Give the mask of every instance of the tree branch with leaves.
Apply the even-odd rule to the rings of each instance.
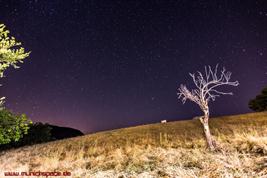
[[[0,24],[0,78],[3,78],[4,76],[4,71],[8,68],[10,67],[19,68],[18,64],[21,63],[23,63],[24,59],[29,56],[30,52],[25,52],[24,48],[22,46],[21,48],[21,43],[17,41],[16,40],[14,37],[9,35],[10,32],[7,30],[5,25],[4,24]],[[4,102],[5,97],[1,97],[0,100],[0,107],[2,107]]]
[[[1,97],[0,100],[0,144],[6,144],[13,141],[17,141],[22,138],[25,133],[26,135],[31,123],[24,114],[20,115],[13,114],[13,113],[7,110],[3,107],[5,97]],[[25,52],[24,48],[22,47],[20,42],[16,41],[16,39],[8,34],[11,33],[7,30],[4,24],[0,24],[0,78],[3,78],[5,70],[10,67],[19,68],[18,64],[23,62],[25,58],[29,56],[30,52]]]

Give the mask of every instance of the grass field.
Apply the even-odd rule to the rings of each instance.
[[[217,141],[220,151],[216,152],[211,152],[207,151],[201,124],[198,120],[181,121],[153,124],[96,133],[74,138],[68,139],[6,151],[0,153],[0,177],[5,177],[4,173],[8,171],[27,171],[68,171],[72,173],[71,177],[103,178],[144,177],[162,177],[166,178],[179,177],[267,177],[267,112],[220,117],[210,119],[210,123],[211,131]]]

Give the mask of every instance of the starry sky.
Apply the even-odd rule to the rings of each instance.
[[[22,64],[20,69],[7,69],[6,76],[2,81],[3,85],[0,89],[1,96],[6,96],[6,107],[18,113],[26,113],[34,122],[43,122],[76,128],[88,133],[105,130],[158,122],[163,119],[172,120],[191,118],[202,113],[198,106],[190,102],[183,105],[177,98],[177,89],[182,82],[192,87],[192,82],[188,73],[203,69],[205,65],[214,65],[218,63],[232,72],[232,80],[238,80],[241,85],[228,89],[234,92],[234,96],[224,96],[209,105],[213,116],[251,112],[248,107],[248,101],[261,91],[263,87],[267,86],[267,2],[263,0],[198,0],[194,1],[186,0],[132,0],[127,1],[123,0],[57,0],[53,1],[37,0],[0,0],[0,23],[4,23],[18,41],[22,42],[27,51],[31,51],[30,57]]]

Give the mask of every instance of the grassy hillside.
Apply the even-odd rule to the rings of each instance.
[[[199,120],[181,121],[154,124],[121,129],[97,133],[74,138],[68,139],[7,151],[0,153],[0,178],[7,171],[68,171],[72,173],[72,177],[163,177],[263,177],[267,175],[267,112],[255,113],[215,118],[210,119],[210,123],[211,131],[217,141],[221,151],[214,153],[207,152],[203,135],[202,127]]]

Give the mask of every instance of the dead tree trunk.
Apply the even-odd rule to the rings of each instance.
[[[212,138],[212,134],[211,136],[208,120],[209,122],[209,110],[207,109],[203,109],[204,114],[204,118],[203,116],[200,120],[202,124],[204,129],[204,133],[206,138],[207,145],[210,150],[213,151],[215,150],[215,142]]]
[[[208,107],[209,101],[215,101],[215,98],[220,96],[221,95],[232,95],[232,92],[225,92],[217,90],[218,87],[227,85],[230,86],[238,86],[240,82],[236,81],[232,82],[230,81],[231,75],[231,71],[226,71],[224,67],[218,76],[218,64],[214,69],[214,71],[210,66],[206,67],[205,68],[205,72],[203,73],[197,71],[197,74],[190,74],[196,87],[195,89],[190,90],[189,91],[185,85],[181,85],[179,89],[178,88],[179,92],[177,93],[179,98],[181,98],[183,103],[185,103],[187,99],[192,100],[190,101],[194,102],[199,105],[199,106],[204,113],[204,116],[200,118],[200,120],[204,128],[204,132],[209,149],[213,151],[213,150],[217,149],[216,143],[212,138],[209,127],[209,105]]]

